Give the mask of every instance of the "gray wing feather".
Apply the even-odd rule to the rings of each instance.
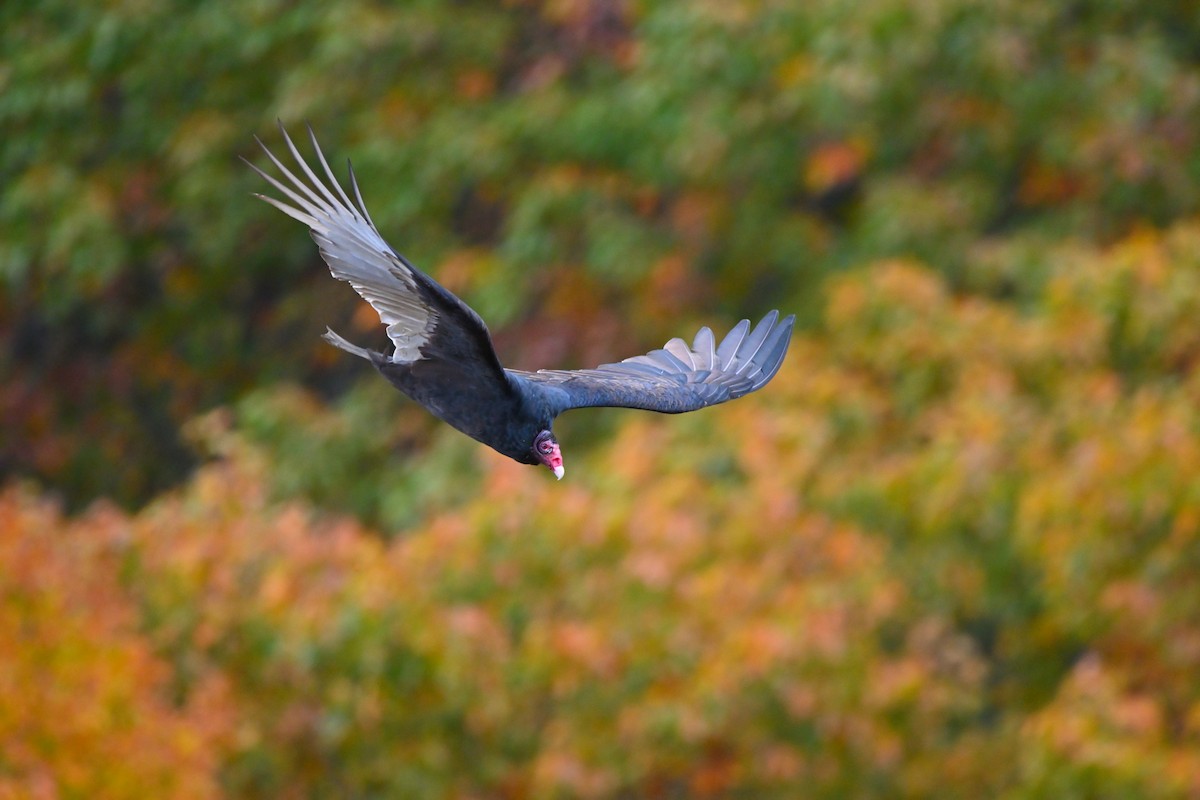
[[[778,311],[771,311],[759,322],[738,349],[735,355],[734,364],[736,374],[744,374],[755,365],[755,359],[774,325],[778,316]]]
[[[385,242],[368,215],[352,170],[349,176],[358,208],[335,178],[310,128],[309,137],[328,182],[321,179],[306,162],[285,130],[279,125],[289,152],[303,174],[303,179],[288,168],[256,137],[257,142],[285,180],[277,179],[250,162],[245,162],[291,203],[262,195],[256,195],[289,216],[307,225],[334,277],[349,283],[378,313],[395,348],[392,360],[398,363],[409,363],[422,358],[420,347],[428,341],[438,322],[438,313],[422,297],[412,268]]]
[[[667,342],[663,349],[689,368],[694,368],[696,364],[691,351],[687,344],[681,338],[674,338]]]
[[[794,325],[794,314],[780,320],[778,311],[771,311],[749,332],[749,321],[743,320],[717,345],[710,328],[701,328],[690,348],[679,338],[671,340],[661,349],[587,370],[543,370],[536,372],[508,371],[511,376],[541,390],[557,413],[576,407],[601,406],[629,407],[668,413],[681,413],[732,400],[761,388],[777,373],[783,361]]]
[[[750,325],[749,320],[743,318],[726,336],[717,349],[716,358],[722,364],[730,363],[748,332]]]
[[[702,327],[693,341],[692,350],[695,356],[697,368],[712,370],[716,362],[716,353],[714,337],[710,328]]]

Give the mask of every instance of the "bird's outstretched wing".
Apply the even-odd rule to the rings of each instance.
[[[757,390],[767,384],[780,368],[788,347],[795,317],[791,315],[780,321],[778,311],[770,311],[751,331],[749,320],[742,320],[718,345],[710,329],[705,327],[699,331],[690,347],[681,339],[672,339],[661,349],[593,369],[575,370],[508,371],[514,376],[538,388],[557,413],[573,408],[603,406],[625,407],[668,413],[681,413],[732,400]]]
[[[283,138],[303,177],[288,169],[256,136],[256,140],[284,179],[277,179],[247,160],[247,164],[285,197],[287,201],[259,194],[260,198],[307,226],[333,276],[349,283],[378,313],[395,350],[383,360],[397,366],[434,369],[447,392],[455,389],[455,376],[460,374],[475,392],[483,381],[506,393],[511,386],[496,356],[486,324],[465,303],[397,254],[382,238],[366,210],[351,167],[349,177],[356,204],[336,180],[310,127],[309,138],[328,183],[322,180],[305,161],[281,124]],[[350,344],[331,331],[325,335],[330,342],[356,355],[371,357],[368,351]]]

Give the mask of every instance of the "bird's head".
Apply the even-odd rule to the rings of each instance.
[[[532,445],[533,453],[539,463],[543,464],[553,472],[557,479],[561,480],[565,472],[559,444],[551,431],[547,429],[542,431],[536,436]]]

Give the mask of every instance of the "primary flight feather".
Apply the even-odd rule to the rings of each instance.
[[[281,177],[277,178],[247,161],[283,198],[256,195],[307,226],[333,276],[350,284],[379,315],[393,348],[390,355],[356,346],[329,329],[323,337],[336,347],[367,360],[396,387],[453,427],[521,463],[547,466],[560,480],[564,473],[561,449],[552,431],[553,418],[574,407],[616,406],[668,413],[687,412],[741,397],[765,386],[780,368],[793,330],[794,314],[780,320],[777,310],[769,312],[754,328],[744,319],[718,343],[709,327],[701,328],[690,345],[676,337],[657,350],[591,369],[525,371],[505,369],[497,359],[486,324],[468,305],[403,258],[383,240],[367,211],[351,168],[350,179],[353,201],[335,178],[310,128],[309,135],[323,178],[309,166],[281,125],[284,142],[300,174],[285,166],[260,140],[256,140]]]

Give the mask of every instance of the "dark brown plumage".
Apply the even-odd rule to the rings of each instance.
[[[324,336],[332,345],[370,361],[392,384],[454,428],[522,463],[546,465],[561,479],[563,472],[561,452],[550,427],[555,416],[575,407],[614,406],[677,414],[732,400],[761,388],[776,374],[786,354],[795,316],[782,319],[772,310],[752,329],[744,319],[718,344],[709,328],[701,328],[691,345],[674,338],[661,349],[593,369],[522,371],[504,369],[496,356],[486,325],[470,307],[400,256],[383,240],[370,218],[351,170],[350,181],[355,203],[336,180],[310,128],[309,135],[327,183],[311,169],[281,126],[284,140],[303,177],[292,172],[259,141],[268,158],[282,174],[282,181],[246,162],[287,199],[258,196],[308,227],[333,275],[349,283],[379,314],[394,348],[390,355],[357,347],[329,329]]]

